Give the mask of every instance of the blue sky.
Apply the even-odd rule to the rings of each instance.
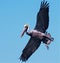
[[[35,25],[36,21],[36,17],[38,10],[39,12],[40,4],[41,0],[0,0],[0,63],[22,63],[18,61],[20,60],[18,59],[21,54],[23,49],[27,43],[30,37],[29,37],[26,35],[24,35],[24,36],[21,40],[20,35],[23,29],[24,24],[27,24],[25,23],[29,24],[31,30],[32,29],[33,29]],[[60,58],[59,60],[60,56],[60,45],[59,41],[60,42],[59,40],[60,36],[60,32],[59,27],[60,23],[59,19],[60,21],[60,6],[59,8],[60,4],[60,1],[58,0],[59,1],[55,0],[54,1],[52,0],[48,0],[48,1],[50,4],[50,10],[49,14],[50,20],[49,18],[50,22],[49,27],[47,31],[54,37],[54,42],[53,42],[49,45],[50,49],[48,51],[46,48],[43,43],[42,45],[41,43],[41,45],[37,51],[32,55],[26,63],[60,63]]]

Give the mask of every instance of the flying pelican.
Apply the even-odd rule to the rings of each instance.
[[[24,29],[21,35],[21,38],[24,34],[25,33],[30,36],[30,38],[27,44],[23,50],[21,55],[19,59],[23,61],[27,61],[32,54],[37,50],[41,43],[42,42],[46,44],[46,45],[48,49],[48,46],[51,42],[52,41],[55,39],[51,37],[50,33],[47,33],[46,31],[48,27],[49,23],[49,3],[47,1],[43,0],[41,3],[39,11],[37,15],[37,20],[36,25],[34,29],[30,31],[28,31],[29,26],[27,25],[28,24],[24,25]]]

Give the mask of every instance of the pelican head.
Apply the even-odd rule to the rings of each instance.
[[[21,38],[23,36],[25,32],[27,32],[29,26],[27,25],[29,24],[25,24],[24,26],[23,33],[22,31]]]

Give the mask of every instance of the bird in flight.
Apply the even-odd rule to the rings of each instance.
[[[23,50],[21,55],[19,59],[23,61],[27,61],[33,53],[37,50],[41,43],[42,42],[47,46],[45,47],[49,48],[48,45],[55,39],[51,37],[50,33],[46,32],[47,29],[49,25],[49,3],[47,1],[43,0],[41,3],[39,11],[37,14],[37,19],[35,27],[33,30],[28,31],[29,26],[27,25],[28,24],[24,25],[24,29],[21,35],[21,38],[24,34],[25,33],[30,36],[30,38],[27,44]]]

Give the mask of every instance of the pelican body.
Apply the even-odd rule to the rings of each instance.
[[[45,38],[49,40],[50,42],[54,40],[49,33],[46,33],[46,34],[39,31],[35,30],[28,31],[28,27],[29,28],[27,24],[25,26],[24,24],[24,29],[21,35],[21,38],[23,36],[26,31],[26,34],[32,37],[35,37],[41,39],[42,41],[44,37]],[[47,43],[48,43],[48,42],[47,41]]]

